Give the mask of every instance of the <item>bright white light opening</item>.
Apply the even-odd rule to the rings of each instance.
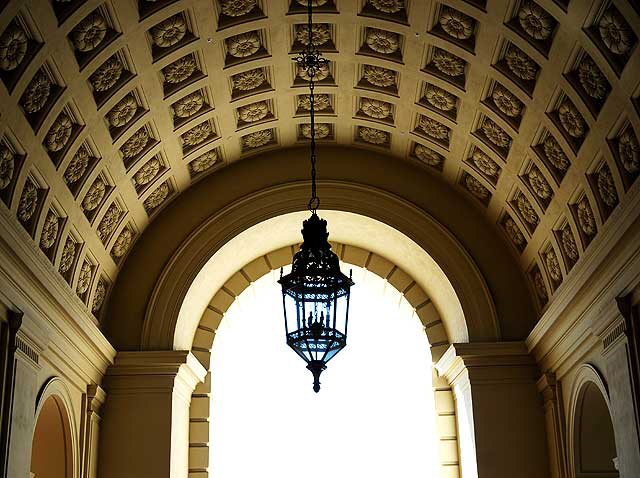
[[[386,281],[362,268],[341,264],[343,272],[352,267],[356,285],[352,290],[347,347],[329,362],[321,377],[321,391],[317,394],[312,391],[313,379],[304,362],[285,343],[281,295],[277,271],[268,274],[247,288],[230,307],[217,330],[212,353],[211,472],[217,478],[311,478],[384,477],[421,478],[438,476],[438,445],[435,429],[435,412],[432,384],[432,362],[427,338],[420,320],[404,297]]]

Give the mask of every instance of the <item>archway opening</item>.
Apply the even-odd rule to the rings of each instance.
[[[576,462],[576,477],[609,478],[614,478],[619,476],[615,463],[617,455],[613,425],[607,404],[598,386],[592,382],[587,382],[583,387],[578,408],[575,434],[576,440]]]
[[[353,288],[348,347],[332,360],[321,378],[323,388],[318,395],[313,392],[311,374],[305,369],[304,364],[285,344],[277,270],[273,271],[255,282],[240,295],[228,310],[217,330],[212,350],[211,471],[218,478],[239,478],[249,476],[267,476],[316,478],[330,476],[366,476],[370,478],[401,476],[405,478],[436,476],[438,471],[438,441],[432,383],[432,363],[429,346],[423,325],[406,299],[385,280],[362,268],[352,267],[357,287]]]
[[[72,452],[70,442],[70,433],[67,412],[57,398],[51,395],[44,403],[38,416],[34,432],[32,444],[31,467],[32,478],[69,478],[73,477]]]

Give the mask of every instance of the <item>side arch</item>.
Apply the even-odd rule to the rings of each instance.
[[[570,400],[570,410],[568,424],[568,459],[571,476],[579,477],[584,476],[592,476],[596,478],[614,478],[619,476],[615,462],[617,456],[610,401],[607,386],[602,376],[592,364],[583,364],[578,371],[572,389]]]
[[[277,249],[261,256],[245,265],[216,290],[200,320],[195,334],[191,351],[200,361],[207,371],[205,381],[197,386],[192,396],[190,408],[189,459],[189,471],[205,478],[209,476],[209,439],[211,387],[211,352],[217,329],[227,311],[236,299],[249,285],[270,272],[290,264],[297,249],[297,243]],[[385,279],[408,300],[422,323],[431,349],[433,363],[437,362],[448,348],[451,342],[439,311],[424,290],[411,275],[383,256],[359,247],[331,241],[333,251],[346,263],[361,267]],[[437,428],[440,450],[440,477],[459,476],[458,432],[454,399],[450,384],[432,368],[432,378],[437,419]]]
[[[75,478],[79,476],[79,450],[78,431],[73,406],[67,386],[61,378],[53,377],[47,381],[40,391],[36,404],[31,459],[31,470],[36,477],[67,478]]]

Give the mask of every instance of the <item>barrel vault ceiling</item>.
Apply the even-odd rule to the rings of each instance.
[[[639,72],[640,7],[624,0],[311,0],[315,11],[312,39],[331,62],[320,74],[317,89],[318,135],[322,143],[366,148],[389,154],[390,167],[396,160],[412,161],[456,187],[498,227],[520,262],[543,308],[628,193],[640,171]],[[161,209],[195,181],[232,163],[267,150],[304,144],[309,134],[306,79],[291,60],[308,40],[304,0],[0,0],[0,200],[74,292],[99,320],[105,298],[132,243]]]

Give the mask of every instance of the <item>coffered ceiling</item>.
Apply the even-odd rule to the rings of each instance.
[[[319,142],[371,149],[415,163],[458,188],[502,231],[528,276],[543,308],[631,189],[640,171],[639,129],[640,7],[624,0],[486,0],[311,0],[315,10],[312,39],[330,62],[319,74],[316,103]],[[200,178],[263,151],[303,144],[309,138],[307,78],[292,60],[308,40],[305,0],[4,0],[0,19],[0,198],[80,299],[99,318],[105,297],[133,241],[166,204]]]

